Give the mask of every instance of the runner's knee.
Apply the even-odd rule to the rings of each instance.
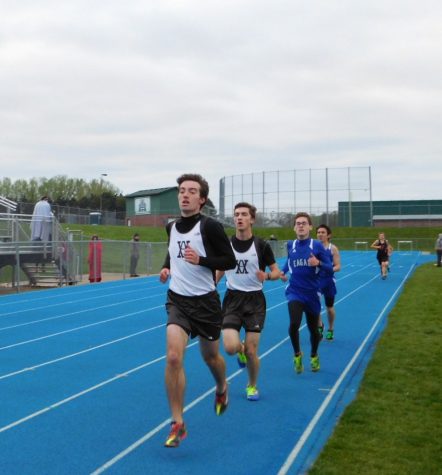
[[[179,352],[173,349],[169,349],[167,355],[167,362],[168,366],[173,368],[176,369],[181,367],[182,365],[182,360],[183,360],[181,352]]]

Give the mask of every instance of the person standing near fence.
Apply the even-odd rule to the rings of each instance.
[[[237,355],[238,364],[242,368],[247,367],[248,377],[248,383],[246,387],[246,396],[249,401],[259,401],[259,395],[257,384],[260,362],[257,352],[261,333],[263,329],[266,315],[266,301],[263,289],[263,282],[267,280],[279,280],[280,272],[269,243],[253,235],[252,227],[256,217],[256,207],[246,202],[240,202],[235,205],[234,210],[235,235],[231,239],[231,243],[236,259],[236,268],[226,271],[217,271],[216,278],[218,283],[225,273],[228,287],[223,300],[223,341],[225,351],[230,355]],[[245,330],[245,339],[242,343],[240,333],[242,326]],[[266,272],[266,267],[270,268],[270,272]]]
[[[384,281],[387,278],[389,263],[390,256],[393,250],[392,246],[390,245],[383,232],[378,234],[378,239],[371,244],[371,248],[376,249],[377,253],[376,257],[380,266],[381,273],[381,277]]]
[[[303,363],[303,356],[300,345],[299,330],[303,313],[305,313],[310,336],[311,349],[310,354],[311,371],[319,371],[320,365],[318,350],[320,339],[318,328],[321,306],[319,284],[319,273],[320,269],[332,275],[332,265],[321,242],[309,237],[312,230],[312,221],[310,215],[305,212],[300,212],[295,215],[294,222],[294,230],[296,234],[296,240],[287,242],[287,261],[281,273],[281,279],[285,281],[289,280],[286,291],[290,321],[289,334],[294,352],[293,362],[296,373],[302,373],[304,368]],[[290,275],[288,279],[287,275],[288,271]]]
[[[332,273],[326,272],[321,267],[319,272],[320,282],[320,291],[324,298],[327,313],[328,323],[328,328],[325,336],[326,340],[331,341],[334,339],[334,325],[336,314],[334,304],[337,291],[336,286],[336,282],[334,277],[334,273],[340,271],[341,267],[340,256],[339,250],[336,245],[332,244],[331,241],[332,232],[329,226],[322,224],[316,228],[317,239],[322,242],[330,261],[332,265]],[[321,316],[319,318],[319,331],[322,339],[324,331],[324,325]]]
[[[167,329],[167,347],[165,380],[172,421],[169,434],[164,445],[171,448],[178,447],[188,433],[183,419],[185,386],[184,355],[189,338],[199,337],[200,351],[215,380],[216,385],[214,410],[217,416],[223,414],[228,405],[228,392],[225,361],[219,350],[219,343],[222,321],[222,315],[220,298],[215,286],[215,278],[216,270],[227,270],[236,267],[236,260],[228,238],[221,223],[212,218],[201,215],[201,210],[208,200],[209,186],[204,178],[196,174],[184,174],[177,179],[178,187],[178,200],[181,213],[181,217],[166,226],[168,237],[168,253],[160,273],[160,281],[164,283],[171,278],[167,295],[166,308],[168,316]]]
[[[51,240],[52,227],[53,215],[49,201],[49,197],[45,195],[35,204],[31,221],[31,241],[42,241],[46,242]]]
[[[130,277],[139,277],[139,276],[136,271],[137,266],[140,254],[140,238],[138,233],[135,233],[131,241],[130,254]]]
[[[88,265],[89,263],[89,279],[90,283],[101,282],[102,278],[101,271],[102,273],[102,243],[99,239],[98,235],[93,235],[89,244]]]
[[[438,236],[438,237],[435,244],[435,247],[437,259],[435,266],[440,267],[442,266],[442,234],[441,232]]]
[[[40,262],[44,268],[48,255],[47,243],[52,240],[52,231],[53,215],[49,201],[49,197],[45,195],[35,204],[30,224],[31,230],[31,241],[34,241],[38,249],[41,249],[41,253],[42,261],[39,257],[39,263],[37,260],[37,267]]]

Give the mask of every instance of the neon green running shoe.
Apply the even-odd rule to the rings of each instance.
[[[301,352],[299,355],[295,355],[293,359],[295,372],[299,374],[303,372],[304,366],[303,368],[303,363],[302,358],[303,354]]]
[[[246,389],[247,399],[250,401],[258,401],[259,399],[259,393],[256,387],[257,386],[252,386],[248,385]]]
[[[328,330],[326,334],[326,340],[330,341],[334,339],[334,331],[332,330]]]
[[[247,356],[244,354],[246,353],[238,352],[237,354],[237,358],[238,366],[241,368],[245,368],[247,364]]]
[[[319,357],[318,356],[314,356],[310,358],[311,369],[314,373],[315,372],[319,371],[320,367]]]

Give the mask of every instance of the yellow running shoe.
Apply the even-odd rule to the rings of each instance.
[[[223,414],[227,408],[228,404],[228,392],[227,381],[226,384],[226,388],[223,394],[215,394],[215,412],[217,416],[219,416]]]
[[[297,373],[299,374],[303,372],[304,368],[303,365],[302,356],[303,356],[302,352],[298,354],[300,355],[295,355],[293,360],[294,364],[294,368],[296,372]]]
[[[174,420],[171,424],[171,428],[170,433],[164,445],[166,447],[170,448],[174,448],[178,447],[181,441],[187,437],[187,431],[184,422],[182,423],[174,422]]]
[[[258,401],[259,399],[259,393],[256,387],[257,386],[254,386],[248,385],[246,388],[247,399],[250,401]]]
[[[246,353],[238,352],[237,354],[237,358],[238,366],[241,368],[245,368],[247,364],[247,356],[244,354]]]
[[[320,367],[319,357],[317,355],[310,358],[311,369],[314,373],[315,372],[319,371]]]

